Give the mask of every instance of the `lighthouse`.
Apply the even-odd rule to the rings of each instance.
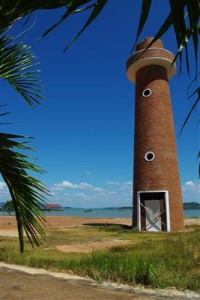
[[[153,38],[147,38],[136,46],[136,52],[127,60],[127,76],[129,80],[135,84],[135,116],[134,139],[134,157],[133,192],[133,226],[143,231],[178,231],[184,229],[183,209],[181,195],[181,190],[176,147],[176,143],[172,110],[168,80],[175,74],[176,69],[175,64],[172,64],[174,56],[171,52],[163,48],[162,42],[158,40],[145,50]]]

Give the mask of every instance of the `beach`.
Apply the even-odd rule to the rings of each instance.
[[[70,228],[87,225],[92,224],[111,224],[120,225],[131,226],[133,220],[126,218],[81,218],[77,217],[59,216],[46,216],[45,218],[47,222],[45,225],[45,228],[62,230],[66,230]],[[0,216],[0,235],[3,236],[7,236],[14,237],[18,236],[16,220],[14,216]],[[200,219],[190,218],[185,218],[184,221],[185,226],[194,225],[199,225],[200,227]]]
[[[81,226],[92,224],[118,224],[122,225],[131,226],[131,219],[123,218],[81,218],[77,217],[55,216],[47,216],[45,217],[46,223],[44,227],[44,228],[49,229],[66,230],[71,228],[75,228]],[[0,235],[3,236],[17,237],[18,236],[16,219],[15,216],[0,216]]]

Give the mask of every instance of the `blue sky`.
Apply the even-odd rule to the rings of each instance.
[[[33,155],[38,158],[38,164],[48,172],[38,178],[46,184],[52,195],[49,201],[53,203],[60,203],[65,206],[78,207],[94,207],[123,206],[132,204],[132,190],[134,111],[134,85],[127,79],[125,66],[136,36],[136,31],[139,19],[141,1],[120,1],[110,0],[99,17],[66,53],[62,52],[67,43],[81,27],[87,15],[76,15],[63,24],[42,40],[37,38],[62,15],[63,10],[43,12],[37,12],[29,22],[30,29],[23,34],[20,39],[31,45],[40,62],[41,76],[45,91],[45,98],[40,106],[33,110],[9,87],[5,81],[0,82],[1,92],[1,103],[7,104],[7,109],[13,113],[6,120],[15,124],[11,125],[2,125],[2,131],[36,137],[32,145],[37,150]],[[183,201],[198,201],[200,193],[198,178],[198,162],[197,157],[199,146],[199,139],[198,116],[195,112],[190,119],[181,136],[177,141],[178,156],[183,197]],[[179,77],[178,72],[170,82],[170,86],[176,133],[176,137],[192,104],[187,99],[187,88],[192,78],[188,76],[183,67],[183,72]],[[157,1],[153,5],[150,18],[140,39],[154,35],[168,11],[168,5],[166,1]],[[176,47],[173,31],[170,31],[162,38],[165,48],[175,53]],[[1,202],[9,199],[8,192],[4,183],[0,178]],[[13,35],[19,35],[23,30],[20,22],[13,28]],[[191,65],[194,66],[193,54],[191,56]]]

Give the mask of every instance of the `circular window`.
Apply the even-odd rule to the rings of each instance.
[[[155,156],[156,155],[152,152],[147,152],[145,155],[145,159],[146,161],[150,161],[154,160]]]
[[[151,89],[148,88],[144,90],[142,94],[144,98],[145,97],[149,97],[152,93]]]

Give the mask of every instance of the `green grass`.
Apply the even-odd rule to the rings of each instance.
[[[158,288],[175,287],[181,290],[190,289],[188,290],[200,291],[200,255],[199,251],[200,237],[200,227],[196,226],[190,227],[188,231],[181,233],[143,233],[122,228],[119,226],[87,226],[83,227],[73,228],[66,231],[61,231],[47,230],[47,239],[40,248],[32,249],[30,245],[26,242],[26,249],[24,254],[20,254],[18,248],[18,242],[17,238],[9,238],[1,237],[0,242],[0,258],[3,262],[22,264],[35,267],[41,267],[52,270],[69,271],[84,276],[89,276],[98,281],[111,280],[109,281],[131,284],[140,284]],[[106,250],[92,252],[88,254],[78,253],[64,253],[56,250],[55,245],[74,244],[96,242],[107,239],[117,239],[132,241],[130,245],[116,246]]]

